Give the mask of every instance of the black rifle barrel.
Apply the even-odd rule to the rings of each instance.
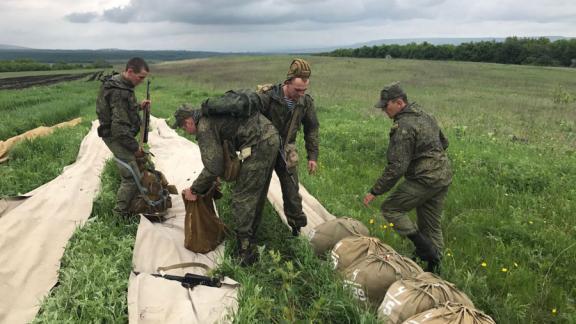
[[[180,276],[170,275],[152,274],[152,276],[159,277],[169,280],[177,281],[181,282],[183,286],[189,288],[193,287],[197,285],[201,285],[213,287],[221,287],[222,284],[219,278],[215,278],[194,274],[190,273],[186,273],[184,277]]]
[[[144,130],[143,138],[143,142],[146,143],[148,142],[148,132],[150,120],[150,104],[148,104],[144,109],[144,126],[143,130]],[[147,82],[146,95],[146,99],[150,101],[150,81],[148,78]]]

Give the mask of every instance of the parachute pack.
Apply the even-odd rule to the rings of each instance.
[[[203,116],[220,116],[247,117],[251,116],[258,111],[262,105],[261,99],[257,93],[252,90],[246,89],[242,89],[238,90],[228,90],[223,96],[206,99],[201,106],[201,111]]]

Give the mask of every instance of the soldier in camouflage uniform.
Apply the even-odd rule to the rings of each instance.
[[[135,138],[140,129],[141,121],[138,111],[150,103],[149,99],[138,103],[133,89],[147,77],[149,70],[147,63],[142,58],[132,58],[127,63],[123,72],[104,79],[97,100],[96,110],[100,124],[98,128],[98,133],[115,157],[121,178],[121,183],[117,193],[117,201],[114,210],[115,214],[125,218],[133,215],[129,208],[132,199],[136,196],[138,190],[134,175],[140,180],[140,174],[136,162],[136,158],[143,157],[144,153]],[[130,165],[132,172],[126,167]]]
[[[200,111],[181,106],[175,113],[175,127],[182,127],[188,134],[196,134],[204,168],[190,188],[184,190],[185,199],[192,201],[196,200],[198,194],[206,193],[217,179],[224,176],[224,141],[231,143],[233,150],[241,152],[242,165],[233,190],[232,205],[236,222],[236,230],[238,242],[236,254],[242,265],[251,265],[256,259],[256,251],[254,241],[255,233],[261,220],[261,216],[268,189],[268,184],[280,143],[278,133],[270,121],[258,112],[249,117],[236,117],[224,115],[216,116],[202,116]]]
[[[300,228],[307,225],[307,219],[302,209],[302,199],[299,193],[298,176],[298,156],[295,143],[298,130],[303,126],[305,146],[307,152],[308,170],[311,175],[317,171],[317,162],[319,151],[319,124],[312,97],[305,93],[308,87],[311,72],[309,64],[304,59],[296,59],[291,64],[286,80],[280,84],[265,86],[259,91],[263,104],[262,113],[271,121],[278,131],[282,140],[282,146],[275,165],[275,170],[279,178],[283,195],[284,211],[294,236],[300,235]]]
[[[448,146],[448,142],[434,118],[422,111],[416,103],[409,103],[406,95],[396,82],[384,88],[381,93],[381,98],[375,107],[383,109],[394,122],[390,132],[390,139],[387,154],[388,163],[382,175],[364,198],[364,204],[368,205],[376,196],[381,195],[392,189],[400,178],[404,176],[404,181],[386,199],[380,208],[386,220],[394,224],[395,230],[401,235],[406,236],[414,243],[416,256],[428,263],[428,271],[438,272],[443,244],[441,225],[441,215],[445,198],[452,179],[452,169],[445,151]],[[417,226],[409,219],[407,212],[415,208],[417,213]]]

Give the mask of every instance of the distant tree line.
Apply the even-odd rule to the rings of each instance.
[[[0,50],[0,60],[13,60],[25,58],[44,63],[54,63],[58,62],[75,63],[83,63],[88,64],[93,62],[98,59],[105,60],[112,63],[125,64],[126,61],[132,57],[142,57],[149,63],[156,61],[167,61],[188,59],[201,58],[216,56],[230,55],[233,53],[202,52],[198,51],[184,51],[180,50],[176,51],[160,50],[156,51],[150,50],[76,50],[58,50],[36,49],[16,49],[12,50]]]
[[[16,59],[14,60],[0,60],[0,72],[10,72],[33,71],[67,70],[78,69],[107,68],[113,67],[111,64],[103,60],[97,60],[90,64],[73,63],[59,62],[51,64],[49,63],[42,63],[29,59]]]
[[[402,45],[390,45],[368,46],[352,49],[338,49],[321,55],[340,57],[387,58],[385,57],[430,60],[447,60],[481,62],[551,66],[566,66],[576,67],[576,39],[563,39],[552,42],[547,37],[535,38],[529,38],[507,37],[504,42],[487,41],[464,43],[457,45],[435,45],[425,42],[419,44],[413,43]]]

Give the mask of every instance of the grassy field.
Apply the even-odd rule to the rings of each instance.
[[[309,177],[301,164],[301,182],[334,215],[355,217],[369,226],[373,234],[406,255],[411,255],[411,244],[394,233],[377,211],[378,202],[371,210],[362,206],[361,199],[385,167],[385,156],[391,122],[384,114],[372,107],[382,86],[393,81],[401,81],[411,100],[420,103],[425,110],[435,115],[450,140],[449,154],[455,170],[454,182],[448,195],[443,221],[446,244],[442,277],[454,283],[472,299],[476,305],[500,323],[576,323],[576,246],[575,205],[576,159],[576,70],[472,63],[309,57],[313,71],[310,93],[314,97],[321,125],[320,173]],[[265,247],[261,261],[249,269],[238,268],[228,257],[218,271],[234,277],[242,283],[237,322],[335,322],[376,323],[375,310],[354,301],[326,262],[314,257],[303,240],[291,240],[271,208],[267,206],[258,240]],[[61,283],[45,301],[36,322],[126,322],[126,288],[136,224],[118,222],[109,217],[117,180],[110,165],[103,176],[103,190],[97,201],[90,224],[77,232],[67,248],[61,272]],[[152,97],[154,115],[168,118],[180,103],[198,104],[206,97],[233,88],[252,88],[259,84],[279,82],[286,72],[290,56],[218,58],[152,66]],[[2,194],[25,192],[57,175],[60,167],[71,162],[87,123],[78,128],[58,131],[53,137],[22,144],[8,165],[0,166],[0,180],[17,171],[20,175],[2,183]],[[46,110],[73,111],[69,116],[93,116],[97,83],[73,82],[69,84],[0,93],[0,111],[12,121],[0,127],[15,132],[10,126]],[[223,218],[230,223],[232,214],[225,202],[219,203]],[[38,165],[41,160],[54,160],[54,165]],[[117,251],[113,259],[107,251]]]

